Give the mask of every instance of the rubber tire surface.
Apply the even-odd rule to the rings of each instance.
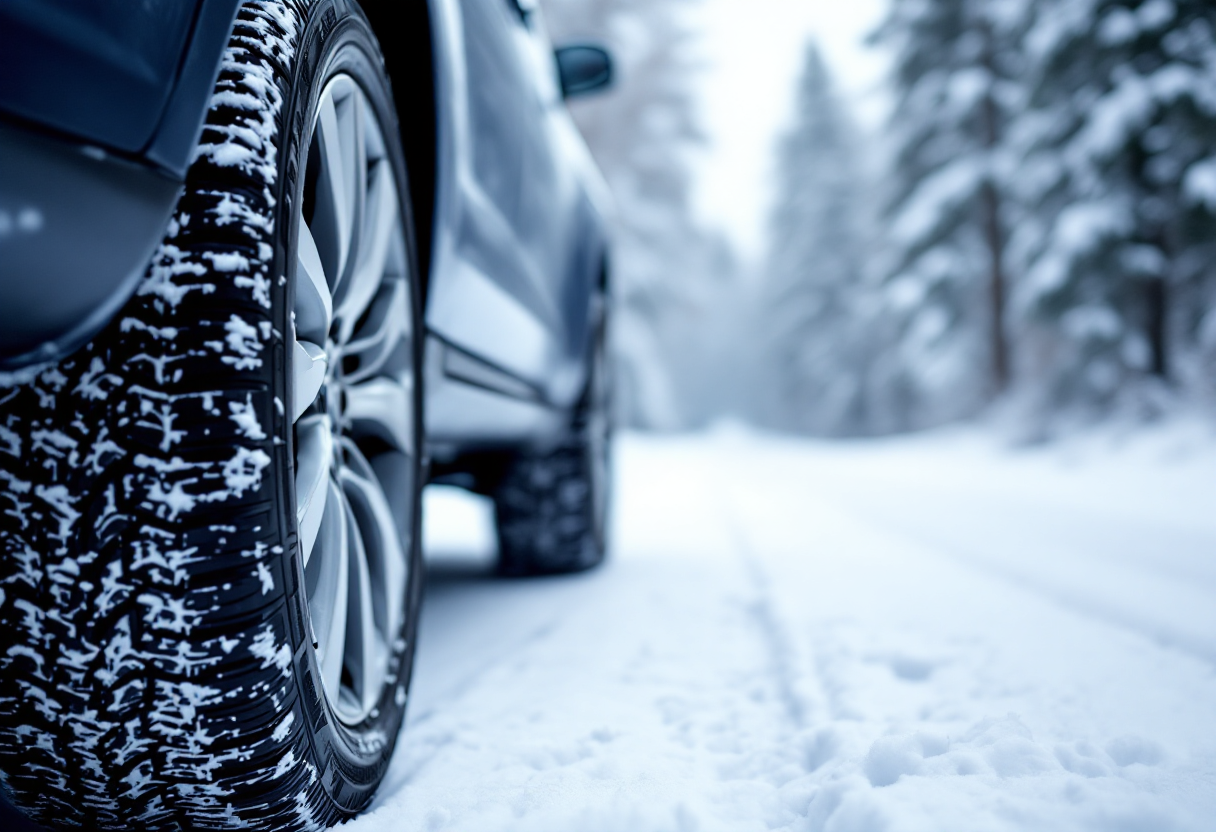
[[[609,478],[608,452],[611,406],[608,372],[605,362],[607,346],[606,297],[597,295],[592,312],[593,345],[587,389],[575,411],[569,437],[552,450],[518,452],[509,457],[493,494],[499,551],[498,570],[501,575],[516,576],[559,574],[583,571],[599,565],[606,555]],[[598,449],[592,435],[597,417],[605,420],[604,447]],[[604,460],[596,460],[597,452],[604,454]]]
[[[404,715],[420,589],[417,486],[414,499],[407,614],[378,707],[360,726],[342,726],[326,702],[309,632],[295,530],[288,378],[288,269],[296,262],[292,207],[301,197],[311,119],[324,80],[337,70],[349,73],[364,86],[398,158],[398,194],[409,194],[387,83],[374,37],[354,2],[250,0],[240,10],[201,141],[174,219],[137,295],[103,333],[70,359],[0,389],[0,773],[7,799],[47,828],[318,830],[351,816],[368,805],[387,765]]]

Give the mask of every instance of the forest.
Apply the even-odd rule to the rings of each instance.
[[[696,0],[549,0],[545,7],[554,36],[603,36],[617,51],[621,82],[616,92],[575,112],[618,201],[618,347],[624,421],[654,428],[688,427],[727,414],[775,428],[823,436],[881,435],[996,413],[1029,440],[1069,426],[1114,418],[1150,420],[1180,408],[1213,410],[1216,387],[1216,7],[1199,0],[897,0],[869,41],[889,58],[891,111],[879,129],[863,129],[816,43],[807,43],[790,126],[777,142],[767,255],[758,263],[741,263],[721,232],[698,225],[688,207],[698,141]]]

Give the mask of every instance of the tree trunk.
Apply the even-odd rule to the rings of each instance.
[[[1143,285],[1144,321],[1144,333],[1149,349],[1149,373],[1163,380],[1169,380],[1170,368],[1168,335],[1169,293],[1170,278],[1176,270],[1175,253],[1178,249],[1176,221],[1151,222],[1146,241],[1160,252],[1164,265],[1154,274],[1148,275]],[[1180,212],[1178,195],[1173,192],[1162,196],[1171,207],[1171,214],[1176,218]],[[1143,172],[1146,155],[1141,148],[1137,158],[1141,181],[1146,177]]]
[[[1006,291],[1003,258],[1003,236],[1000,219],[1000,196],[995,186],[990,181],[983,186],[981,194],[982,217],[984,237],[989,254],[989,315],[991,363],[991,384],[993,397],[999,396],[1007,388],[1010,378],[1009,359],[1004,320]]]
[[[991,364],[991,394],[994,399],[1006,390],[1010,380],[1010,367],[1008,346],[1005,330],[1006,277],[1004,271],[1004,239],[1001,214],[1001,196],[994,181],[994,173],[990,171],[980,193],[983,234],[989,257],[988,293]],[[983,63],[989,75],[989,87],[980,104],[982,139],[985,148],[991,156],[999,141],[998,111],[992,88],[995,76],[994,37],[990,26],[985,22],[979,26],[985,40]]]
[[[1147,281],[1145,285],[1146,320],[1146,333],[1150,351],[1150,373],[1163,379],[1169,379],[1169,369],[1167,335],[1167,284],[1165,278],[1161,276]]]

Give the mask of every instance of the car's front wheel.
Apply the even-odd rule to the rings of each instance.
[[[0,394],[0,775],[9,799],[43,826],[103,829],[322,829],[366,807],[385,770],[404,714],[419,602],[420,316],[405,167],[383,62],[370,29],[354,3],[249,1],[242,5],[188,183],[166,237],[136,296],[106,331],[75,356]]]

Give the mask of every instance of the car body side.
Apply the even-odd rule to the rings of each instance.
[[[564,105],[553,54],[537,10],[510,0],[368,0],[362,6],[385,52],[410,172],[415,234],[425,283],[427,420],[431,452],[449,462],[472,449],[543,442],[563,428],[585,385],[592,305],[607,275],[606,190]],[[125,304],[159,242],[193,154],[238,0],[141,3],[143,17],[117,0],[100,4],[125,8],[126,28],[119,31],[75,0],[8,0],[0,9],[0,56],[18,35],[34,44],[0,59],[0,324],[0,349],[9,370],[60,357],[83,343]],[[35,47],[41,51],[32,64],[20,63]],[[110,106],[96,107],[97,95],[111,100]]]
[[[589,307],[607,272],[606,189],[562,101],[554,59],[537,10],[522,14],[510,0],[433,0],[427,5],[434,48],[437,155],[426,318],[428,327],[428,431],[435,453],[443,457],[470,443],[491,444],[520,437],[552,435],[583,392],[589,343]],[[413,129],[403,118],[403,133]]]

